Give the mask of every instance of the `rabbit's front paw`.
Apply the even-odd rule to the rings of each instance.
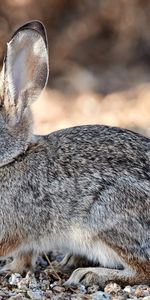
[[[15,257],[14,258],[12,262],[8,263],[1,268],[0,270],[0,274],[5,274],[10,272],[11,273],[18,273],[22,274],[23,272],[33,268],[34,264],[33,261],[35,261],[35,258],[32,252],[32,251],[28,253],[24,253],[19,255]]]
[[[12,263],[6,263],[0,270],[0,274],[7,274],[12,273],[11,266]]]

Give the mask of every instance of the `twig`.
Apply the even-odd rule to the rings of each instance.
[[[48,262],[50,267],[56,276],[59,281],[60,283],[61,281],[61,279],[57,272],[55,270],[50,260],[45,252],[44,251],[45,258],[46,258]]]

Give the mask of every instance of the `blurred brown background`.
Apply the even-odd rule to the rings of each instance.
[[[35,132],[45,134],[53,130],[79,124],[95,123],[106,124],[130,128],[150,136],[150,32],[150,0],[144,0],[51,0],[1,0],[0,5],[0,61],[2,62],[6,41],[8,41],[14,30],[23,23],[33,19],[40,19],[45,25],[48,32],[50,59],[50,75],[48,87],[37,102],[33,106],[33,110],[35,121]]]

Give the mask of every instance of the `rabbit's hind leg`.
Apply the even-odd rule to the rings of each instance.
[[[145,282],[144,277],[142,280],[142,276],[140,277],[137,271],[129,267],[125,268],[122,270],[105,268],[101,268],[97,267],[98,268],[94,268],[88,267],[90,268],[79,268],[75,270],[65,284],[67,286],[77,285],[80,281],[87,286],[93,284],[99,284],[103,289],[108,282],[114,282],[120,284],[120,285],[133,284],[144,284],[149,282]]]

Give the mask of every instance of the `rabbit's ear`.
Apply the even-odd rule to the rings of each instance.
[[[17,108],[17,111],[21,113],[28,104],[32,103],[40,94],[42,90],[45,86],[47,82],[48,76],[48,60],[47,41],[46,32],[44,26],[40,22],[36,21],[31,22],[26,24],[21,27],[15,32],[7,46],[6,58],[5,58],[3,70],[4,94],[4,105],[7,111],[13,107]]]

